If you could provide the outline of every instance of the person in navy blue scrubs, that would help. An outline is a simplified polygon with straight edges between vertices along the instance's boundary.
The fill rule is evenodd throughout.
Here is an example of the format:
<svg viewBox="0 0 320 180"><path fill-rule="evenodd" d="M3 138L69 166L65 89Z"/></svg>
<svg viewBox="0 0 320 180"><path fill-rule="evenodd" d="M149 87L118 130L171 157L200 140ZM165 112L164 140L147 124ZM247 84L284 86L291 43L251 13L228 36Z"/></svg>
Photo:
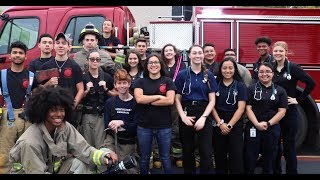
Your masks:
<svg viewBox="0 0 320 180"><path fill-rule="evenodd" d="M212 160L212 117L211 113L215 103L215 93L217 90L217 85L213 73L206 69L202 64L204 57L204 53L202 47L198 45L192 45L189 50L189 57L191 62L191 66L179 72L175 81L177 89L175 100L176 107L180 117L179 120L179 129L183 152L183 166L185 174L196 174L195 150L196 146L195 141L195 136L197 136L199 144L200 160L200 174L206 174L211 172L213 167Z"/></svg>
<svg viewBox="0 0 320 180"><path fill-rule="evenodd" d="M216 103L213 112L214 119L213 126L213 140L214 154L216 166L216 174L241 174L244 172L243 167L243 121L242 116L245 110L247 95L247 89L240 75L234 58L230 57L226 57L220 62L219 71L217 77L218 87L218 91L216 94Z"/></svg>

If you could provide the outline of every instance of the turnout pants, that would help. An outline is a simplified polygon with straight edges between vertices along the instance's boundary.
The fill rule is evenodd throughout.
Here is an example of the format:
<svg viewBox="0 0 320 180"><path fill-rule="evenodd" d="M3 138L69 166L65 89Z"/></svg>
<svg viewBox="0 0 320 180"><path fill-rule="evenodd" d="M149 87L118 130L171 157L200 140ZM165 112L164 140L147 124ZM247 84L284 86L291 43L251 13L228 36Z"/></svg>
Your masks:
<svg viewBox="0 0 320 180"><path fill-rule="evenodd" d="M10 150L14 145L18 139L31 124L30 122L22 119L18 117L18 114L22 113L24 109L20 108L21 109L14 109L14 114L15 120L12 122L8 120L7 115L7 109L3 109L3 114L1 119L0 120L0 174L4 174L8 173L12 166L9 162L9 152Z"/></svg>
<svg viewBox="0 0 320 180"><path fill-rule="evenodd" d="M106 136L106 132L104 131L105 127L103 115L95 114L83 114L82 119L82 123L79 131L90 145L95 147L95 148L99 149L103 142Z"/></svg>

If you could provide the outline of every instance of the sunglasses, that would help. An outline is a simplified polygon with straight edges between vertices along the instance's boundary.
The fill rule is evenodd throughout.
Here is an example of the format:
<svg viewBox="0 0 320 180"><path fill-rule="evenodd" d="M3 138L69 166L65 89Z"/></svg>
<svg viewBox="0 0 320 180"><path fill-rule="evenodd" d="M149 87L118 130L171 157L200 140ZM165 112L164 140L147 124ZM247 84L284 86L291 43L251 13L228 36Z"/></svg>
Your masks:
<svg viewBox="0 0 320 180"><path fill-rule="evenodd" d="M101 58L94 58L92 57L88 59L92 62L96 61L99 62L101 61Z"/></svg>

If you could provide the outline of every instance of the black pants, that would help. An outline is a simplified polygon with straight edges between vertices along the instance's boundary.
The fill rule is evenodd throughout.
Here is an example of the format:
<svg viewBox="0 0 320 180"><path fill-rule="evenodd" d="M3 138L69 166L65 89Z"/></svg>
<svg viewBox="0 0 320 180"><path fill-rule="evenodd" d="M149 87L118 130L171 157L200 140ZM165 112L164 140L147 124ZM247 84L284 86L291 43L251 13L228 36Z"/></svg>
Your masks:
<svg viewBox="0 0 320 180"><path fill-rule="evenodd" d="M73 110L72 114L72 118L69 119L71 120L67 121L71 124L77 129L81 120L82 116L82 111L77 110Z"/></svg>
<svg viewBox="0 0 320 180"><path fill-rule="evenodd" d="M256 128L256 137L251 137L250 134L250 129L255 126L251 123L251 122L247 124L245 131L245 154L244 152L245 158L244 157L245 165L245 170L246 174L254 174L254 172L256 165L257 160L259 153L261 153L263 158L262 165L264 175L265 174L271 174L275 173L273 172L276 156L278 149L278 140L280 137L280 128L279 124L274 124L276 125L271 126L265 131L260 131Z"/></svg>
<svg viewBox="0 0 320 180"><path fill-rule="evenodd" d="M234 126L228 135L222 135L219 127L213 127L213 144L214 154L216 166L216 174L241 174L244 172L243 163L243 120L241 117ZM228 112L218 111L220 118L224 119L225 123L228 123L233 116L234 112Z"/></svg>
<svg viewBox="0 0 320 180"><path fill-rule="evenodd" d="M199 145L200 163L200 174L206 174L211 173L213 169L212 160L212 116L210 115L206 120L204 127L199 131L195 131L194 127L185 125L179 117L179 131L180 137L182 144L184 174L196 174L196 167L195 156L194 152L196 147L195 140L196 135L198 140ZM187 116L195 116L196 121L203 113L207 105L188 105L182 104L183 108L187 107Z"/></svg>
<svg viewBox="0 0 320 180"><path fill-rule="evenodd" d="M279 144L278 153L275 168L276 166L275 173L280 175L282 170L281 165L281 157L283 153L286 163L286 174L297 174L297 162L296 145L295 138L297 133L298 123L297 116L298 114L296 105L289 105L289 110L288 108L285 117L281 120L280 121L281 133L283 145L283 150L281 147L281 139L278 144Z"/></svg>

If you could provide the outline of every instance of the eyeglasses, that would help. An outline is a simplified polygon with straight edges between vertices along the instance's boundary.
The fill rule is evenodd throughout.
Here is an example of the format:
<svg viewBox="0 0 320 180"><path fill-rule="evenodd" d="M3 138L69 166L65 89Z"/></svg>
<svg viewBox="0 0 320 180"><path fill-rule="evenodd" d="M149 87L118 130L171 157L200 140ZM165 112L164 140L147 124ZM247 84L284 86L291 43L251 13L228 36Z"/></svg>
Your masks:
<svg viewBox="0 0 320 180"><path fill-rule="evenodd" d="M262 71L257 72L260 74L270 74L274 72L271 71L264 71L266 72Z"/></svg>
<svg viewBox="0 0 320 180"><path fill-rule="evenodd" d="M101 58L94 58L92 57L88 59L92 62L96 61L99 62L101 61Z"/></svg>
<svg viewBox="0 0 320 180"><path fill-rule="evenodd" d="M149 65L156 65L160 64L160 61L157 61L153 62L148 62Z"/></svg>

